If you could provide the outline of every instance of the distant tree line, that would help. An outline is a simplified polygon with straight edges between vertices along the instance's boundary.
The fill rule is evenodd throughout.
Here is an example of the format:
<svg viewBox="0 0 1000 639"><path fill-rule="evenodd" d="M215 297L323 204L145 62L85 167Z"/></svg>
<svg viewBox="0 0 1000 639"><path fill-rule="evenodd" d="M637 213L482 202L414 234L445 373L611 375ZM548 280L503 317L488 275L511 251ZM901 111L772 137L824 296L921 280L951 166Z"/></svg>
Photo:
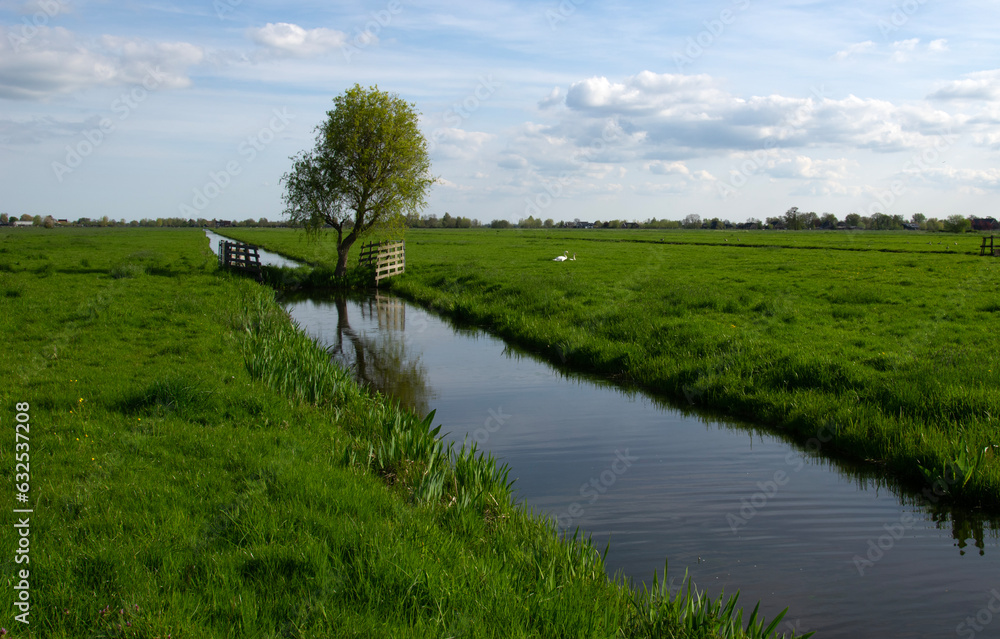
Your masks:
<svg viewBox="0 0 1000 639"><path fill-rule="evenodd" d="M482 226L478 220L460 216L454 217L447 212L440 218L435 215L423 215L411 214L406 217L406 225L410 228L478 228Z"/></svg>
<svg viewBox="0 0 1000 639"><path fill-rule="evenodd" d="M1000 222L992 218L979 218L955 214L944 219L928 218L923 213L915 213L908 220L899 215L877 213L867 216L852 212L841 220L831 213L804 212L792 206L784 214L768 217L763 220L752 217L746 221L736 223L716 217L703 220L699 214L690 214L679 220L649 218L643 222L630 222L618 219L589 222L578 220L556 222L550 218L544 220L530 216L515 223L507 220L496 219L485 225L478 220L446 213L440 218L433 214L420 216L413 214L406 216L405 223L408 228L491 228L496 229L515 228L532 229L555 228L602 228L611 229L634 228L656 229L823 230L919 230L935 232L963 233L970 231L1000 230ZM106 216L96 219L81 217L74 221L39 215L23 214L18 217L3 212L0 216L0 225L10 225L17 221L29 221L34 226L52 228L56 226L115 227L196 227L200 228L229 227L296 227L301 225L287 221L271 221L262 217L256 220L250 218L240 221L212 219L157 218L126 221L112 219Z"/></svg>
<svg viewBox="0 0 1000 639"><path fill-rule="evenodd" d="M256 220L249 218L242 221L236 221L200 218L196 219L174 218L145 218L138 220L113 219L106 216L96 219L85 217L78 218L74 221L56 218L50 215L43 216L39 215L23 214L18 217L3 212L0 216L0 225L11 225L18 221L25 222L31 222L33 226L39 226L50 228L57 226L112 227L195 227L199 228L230 227L287 227L295 225L285 221L270 221L263 217Z"/></svg>
<svg viewBox="0 0 1000 639"><path fill-rule="evenodd" d="M927 218L923 213L914 213L910 219L878 212L867 216L851 212L842 220L832 213L805 212L791 206L784 214L767 217L763 220L753 217L744 222L736 223L716 217L704 220L699 214L690 214L679 220L649 218L644 222L617 220L587 222L579 220L555 222L552 218L543 220L532 216L513 222L503 219L496 219L483 226L478 220L460 217L452 217L448 212L440 219L433 215L407 218L407 226L411 228L476 228L481 226L495 229L588 228L622 229L631 228L660 229L821 230L917 230L959 233L975 230L1000 230L1000 223L992 218L979 219L971 216L953 215L945 219Z"/></svg>

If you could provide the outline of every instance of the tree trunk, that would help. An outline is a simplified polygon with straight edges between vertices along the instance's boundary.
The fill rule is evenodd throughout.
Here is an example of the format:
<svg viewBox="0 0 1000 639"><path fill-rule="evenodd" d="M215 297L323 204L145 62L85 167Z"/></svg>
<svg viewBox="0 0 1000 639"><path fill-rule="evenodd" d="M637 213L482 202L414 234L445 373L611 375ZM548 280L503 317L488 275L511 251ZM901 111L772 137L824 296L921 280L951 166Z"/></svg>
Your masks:
<svg viewBox="0 0 1000 639"><path fill-rule="evenodd" d="M334 275L337 277L344 277L346 273L348 256L350 247L354 240L347 242L348 241L343 242L338 245L338 260Z"/></svg>

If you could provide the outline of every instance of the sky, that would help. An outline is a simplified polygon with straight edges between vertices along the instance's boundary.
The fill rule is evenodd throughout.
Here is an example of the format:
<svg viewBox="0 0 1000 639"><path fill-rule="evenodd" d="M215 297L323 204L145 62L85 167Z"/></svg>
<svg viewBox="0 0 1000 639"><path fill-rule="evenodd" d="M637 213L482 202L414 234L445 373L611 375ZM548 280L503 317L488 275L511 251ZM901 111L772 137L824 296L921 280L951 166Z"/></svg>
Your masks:
<svg viewBox="0 0 1000 639"><path fill-rule="evenodd" d="M780 215L791 207L843 217L850 213L1000 216L1000 4L994 2L745 0L637 2L479 0L475 3L409 0L289 2L247 0L151 1L0 0L0 213L134 220L173 217L242 220L283 218L281 176L290 169L290 157L315 145L315 130L340 94L357 83L397 94L418 110L436 181L421 213L481 219L623 220L681 219L690 214L736 221Z"/></svg>

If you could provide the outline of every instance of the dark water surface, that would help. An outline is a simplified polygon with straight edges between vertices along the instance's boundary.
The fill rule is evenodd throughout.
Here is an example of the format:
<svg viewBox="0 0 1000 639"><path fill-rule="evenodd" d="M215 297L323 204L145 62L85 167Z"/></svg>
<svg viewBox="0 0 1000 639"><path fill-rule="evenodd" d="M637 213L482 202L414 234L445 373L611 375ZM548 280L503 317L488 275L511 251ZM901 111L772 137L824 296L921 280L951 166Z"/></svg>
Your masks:
<svg viewBox="0 0 1000 639"><path fill-rule="evenodd" d="M511 348L482 331L459 328L421 308L381 294L376 298L357 300L285 300L290 315L365 381L424 413L433 408L450 440L473 439L511 467L518 496L526 505L557 518L561 529L587 531L602 551L610 539L607 568L648 584L669 558L668 583L677 590L686 571L710 594L741 592L740 601L750 609L757 600L769 619L786 606L790 607L783 630L817 631L817 638L956 637L1000 637L1000 544L996 529L970 513L937 512L925 501L857 468L837 463L758 430L683 412L641 394L626 392L602 381L569 374Z"/></svg>
<svg viewBox="0 0 1000 639"><path fill-rule="evenodd" d="M668 581L677 589L685 570L712 595L740 590L744 606L760 601L769 618L788 605L787 629L817 630L820 637L1000 637L1000 544L995 530L967 514L934 513L916 496L754 429L683 413L638 393L630 393L603 382L563 373L480 331L457 328L432 313L394 298L382 295L367 300L286 300L291 316L367 382L397 396L423 414L431 408L451 440L473 439L511 467L518 495L527 505L558 518L561 529L588 531L602 550L610 538L608 569L648 583L669 557Z"/></svg>

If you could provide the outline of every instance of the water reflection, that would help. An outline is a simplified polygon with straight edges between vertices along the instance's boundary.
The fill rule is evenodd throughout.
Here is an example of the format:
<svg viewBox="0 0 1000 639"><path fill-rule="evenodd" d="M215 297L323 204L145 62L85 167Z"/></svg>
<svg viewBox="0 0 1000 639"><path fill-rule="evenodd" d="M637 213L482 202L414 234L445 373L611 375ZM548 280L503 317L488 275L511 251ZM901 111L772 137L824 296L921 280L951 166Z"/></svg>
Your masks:
<svg viewBox="0 0 1000 639"><path fill-rule="evenodd" d="M335 322L324 322L325 330L333 329L333 336L324 333L325 344L332 357L353 372L357 380L366 386L395 398L404 406L421 415L429 413L429 401L433 396L427 381L427 371L418 352L410 352L402 335L405 330L405 305L397 298L377 293L370 297L349 299L345 297L318 298L302 294L288 295L281 299L286 305L309 303L319 312L331 309L335 310ZM359 330L351 326L349 304L360 310L361 317L366 326L374 327L375 331L363 329Z"/></svg>

